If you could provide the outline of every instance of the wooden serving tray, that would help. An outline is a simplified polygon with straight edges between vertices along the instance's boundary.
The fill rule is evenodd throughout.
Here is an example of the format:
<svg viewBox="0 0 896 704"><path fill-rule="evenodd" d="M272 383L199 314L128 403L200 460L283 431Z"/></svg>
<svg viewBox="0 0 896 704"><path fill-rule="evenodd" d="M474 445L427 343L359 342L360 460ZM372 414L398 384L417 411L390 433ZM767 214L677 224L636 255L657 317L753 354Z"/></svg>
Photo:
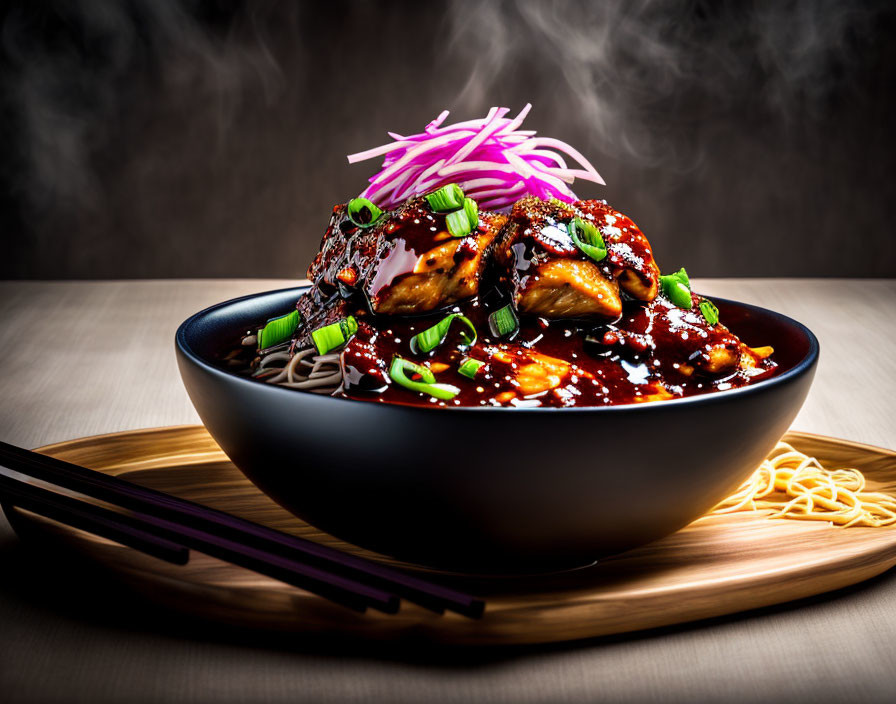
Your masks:
<svg viewBox="0 0 896 704"><path fill-rule="evenodd" d="M206 618L257 628L309 632L343 633L368 638L414 638L462 644L538 643L570 640L675 624L775 604L841 588L875 576L896 564L896 527L843 529L826 523L767 519L766 514L744 513L704 517L665 539L577 570L549 575L471 581L457 576L438 576L487 598L487 610L481 621L450 614L440 616L405 602L397 616L370 611L361 615L282 583L192 551L189 564L179 567L15 508L10 519L22 536L48 539L112 569L149 598ZM40 448L40 452L204 504L288 532L397 565L402 564L341 542L299 520L262 494L229 461L201 425L118 433L80 439ZM791 432L784 438L802 452L814 455L827 466L854 466L864 473L872 490L896 491L896 452L836 439Z"/></svg>

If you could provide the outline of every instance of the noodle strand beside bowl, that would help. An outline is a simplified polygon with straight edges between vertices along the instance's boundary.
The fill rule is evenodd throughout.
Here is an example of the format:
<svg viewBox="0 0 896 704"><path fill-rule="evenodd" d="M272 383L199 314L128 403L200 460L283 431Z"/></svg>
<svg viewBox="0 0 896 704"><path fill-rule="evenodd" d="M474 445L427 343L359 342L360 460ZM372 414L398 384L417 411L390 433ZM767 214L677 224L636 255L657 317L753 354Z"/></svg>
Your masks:
<svg viewBox="0 0 896 704"><path fill-rule="evenodd" d="M857 526L875 527L896 524L896 497L881 492L865 491L866 482L861 472L851 468L826 469L813 457L803 454L785 442L778 442L772 454L736 492L721 502L711 512L716 514L750 511L772 510L771 518L825 521L844 527Z"/></svg>

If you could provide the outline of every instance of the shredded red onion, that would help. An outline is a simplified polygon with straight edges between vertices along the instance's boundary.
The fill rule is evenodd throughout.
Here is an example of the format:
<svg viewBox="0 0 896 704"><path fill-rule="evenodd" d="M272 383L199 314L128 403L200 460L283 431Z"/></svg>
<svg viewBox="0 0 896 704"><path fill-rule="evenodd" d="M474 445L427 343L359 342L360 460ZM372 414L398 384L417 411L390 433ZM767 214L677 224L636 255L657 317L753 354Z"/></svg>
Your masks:
<svg viewBox="0 0 896 704"><path fill-rule="evenodd" d="M604 181L592 165L573 147L557 139L535 137L535 131L518 129L532 107L528 103L514 119L507 118L510 109L493 107L485 118L441 126L450 112L444 111L419 134L408 136L388 132L394 142L348 156L349 164L384 156L382 170L369 179L370 185L360 194L382 208L391 209L414 195L422 194L447 184L456 183L483 208L498 210L509 208L516 200L527 193L544 199L555 198L567 202L578 200L569 186L577 178L604 185ZM563 155L575 162L580 168L569 168Z"/></svg>

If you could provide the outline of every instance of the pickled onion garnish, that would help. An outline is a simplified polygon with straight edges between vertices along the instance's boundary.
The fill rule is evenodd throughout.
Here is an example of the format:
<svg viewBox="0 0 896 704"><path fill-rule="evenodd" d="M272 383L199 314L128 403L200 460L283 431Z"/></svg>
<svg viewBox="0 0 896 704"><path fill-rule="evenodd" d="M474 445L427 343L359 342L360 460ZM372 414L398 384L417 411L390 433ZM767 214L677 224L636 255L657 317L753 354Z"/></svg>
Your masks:
<svg viewBox="0 0 896 704"><path fill-rule="evenodd" d="M381 171L369 179L370 185L359 195L386 209L392 209L412 196L424 194L445 185L456 183L484 209L499 210L508 208L519 198L528 194L545 199L556 198L565 202L574 202L578 198L569 186L577 178L603 185L604 181L592 165L573 147L557 139L535 137L537 132L519 129L532 106L528 103L514 119L507 118L508 108L493 107L485 118L441 126L450 112L444 111L419 134L404 136L390 132L394 142L348 156L349 164L384 156ZM579 168L568 168L564 155L572 160Z"/></svg>

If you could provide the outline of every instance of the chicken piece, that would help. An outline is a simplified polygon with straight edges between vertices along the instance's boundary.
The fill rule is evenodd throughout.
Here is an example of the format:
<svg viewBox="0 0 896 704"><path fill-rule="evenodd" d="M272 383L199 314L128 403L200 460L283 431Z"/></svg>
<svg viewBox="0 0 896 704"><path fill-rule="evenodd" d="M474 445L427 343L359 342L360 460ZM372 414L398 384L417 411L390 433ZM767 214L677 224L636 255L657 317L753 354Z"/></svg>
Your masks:
<svg viewBox="0 0 896 704"><path fill-rule="evenodd" d="M577 318L598 315L616 318L622 313L622 304L615 284L603 276L595 262L575 259L556 259L539 266L537 274L529 278L521 289L517 304L519 310L551 319L565 317Z"/></svg>
<svg viewBox="0 0 896 704"><path fill-rule="evenodd" d="M709 349L697 360L698 364L703 371L711 375L719 376L732 372L737 368L740 357L740 350L724 343L716 343L710 345Z"/></svg>
<svg viewBox="0 0 896 704"><path fill-rule="evenodd" d="M572 373L582 378L593 378L592 374L575 366L569 361L540 353L521 345L506 344L488 350L488 363L496 367L495 377L507 379L515 389L502 392L495 397L500 403L506 403L514 398L534 396L556 388L567 382Z"/></svg>
<svg viewBox="0 0 896 704"><path fill-rule="evenodd" d="M632 400L636 403L643 403L666 400L675 397L658 382L653 382L647 385L650 390L649 392L643 392Z"/></svg>
<svg viewBox="0 0 896 704"><path fill-rule="evenodd" d="M348 219L345 206L336 206L319 252L307 274L315 283L364 292L372 312L386 314L412 314L426 312L476 295L489 248L505 221L505 216L481 211L478 226L469 236L456 238L447 231L446 214L433 212L425 198L416 196L392 212L386 214L371 228L358 228Z"/></svg>
<svg viewBox="0 0 896 704"><path fill-rule="evenodd" d="M607 256L601 263L607 273L618 282L619 287L635 299L647 302L654 299L658 292L660 271L654 260L648 240L631 219L600 200L585 200L574 203L576 209L597 226L607 247Z"/></svg>
<svg viewBox="0 0 896 704"><path fill-rule="evenodd" d="M486 261L486 254L505 220L504 216L485 212L480 214L480 230L464 238L456 238L445 232L439 233L432 239L439 244L416 257L412 270L393 276L390 284L379 287L377 282L372 282L369 292L375 302L375 310L380 313L401 314L424 312L476 295L479 290L481 277ZM389 263L380 264L388 269Z"/></svg>
<svg viewBox="0 0 896 704"><path fill-rule="evenodd" d="M618 272L617 279L619 287L634 298L641 301L648 302L654 299L658 293L659 281L659 274L658 269L655 277L651 278L647 277L632 269L625 269Z"/></svg>
<svg viewBox="0 0 896 704"><path fill-rule="evenodd" d="M765 346L753 348L743 345L741 351L739 365L740 369L747 370L751 370L759 368L762 363L774 353L773 347L769 346Z"/></svg>
<svg viewBox="0 0 896 704"><path fill-rule="evenodd" d="M323 284L334 288L338 286L339 280L336 276L344 269L351 265L348 244L353 237L364 233L363 229L358 227L349 219L347 211L347 204L339 204L334 207L327 229L322 239L318 253L312 261L307 271L307 278L317 285Z"/></svg>
<svg viewBox="0 0 896 704"><path fill-rule="evenodd" d="M617 318L623 308L617 286L597 262L590 259L576 247L567 230L568 223L579 214L574 207L556 200L547 201L527 196L516 203L496 245L494 256L499 283L511 292L515 304L520 311L550 318L573 318L588 317Z"/></svg>
<svg viewBox="0 0 896 704"><path fill-rule="evenodd" d="M567 378L571 370L571 366L568 361L535 352L530 351L528 355L530 362L519 366L516 370L515 380L521 392L525 396L537 394L557 387ZM583 375L591 378L591 374L585 373Z"/></svg>
<svg viewBox="0 0 896 704"><path fill-rule="evenodd" d="M296 307L300 315L300 324L293 337L293 344L292 349L299 349L313 345L311 334L314 330L338 321L350 315L358 315L358 306L350 300L342 297L337 292L329 293L325 292L326 286L313 285L311 289L300 297L297 302Z"/></svg>
<svg viewBox="0 0 896 704"><path fill-rule="evenodd" d="M626 357L642 359L653 357L665 374L685 377L700 376L721 377L739 369L743 349L749 349L721 323L710 324L696 305L691 308L680 308L664 297L658 297L646 305L628 306L619 322L608 326L601 340L607 349Z"/></svg>

